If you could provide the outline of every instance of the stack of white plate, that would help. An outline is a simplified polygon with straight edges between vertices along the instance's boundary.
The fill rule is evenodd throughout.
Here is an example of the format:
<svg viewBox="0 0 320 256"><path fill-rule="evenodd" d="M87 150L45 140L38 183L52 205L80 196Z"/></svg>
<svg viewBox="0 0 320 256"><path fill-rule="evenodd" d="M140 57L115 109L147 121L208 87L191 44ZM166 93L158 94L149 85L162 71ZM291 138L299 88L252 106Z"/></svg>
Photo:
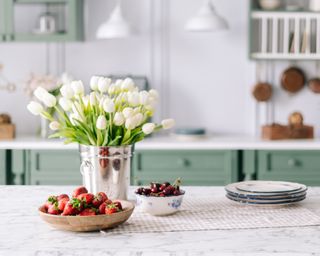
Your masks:
<svg viewBox="0 0 320 256"><path fill-rule="evenodd" d="M245 181L227 185L225 188L226 192L227 192L226 197L234 201L242 203L260 205L284 205L296 203L306 199L307 189L305 185L297 183L278 181Z"/></svg>

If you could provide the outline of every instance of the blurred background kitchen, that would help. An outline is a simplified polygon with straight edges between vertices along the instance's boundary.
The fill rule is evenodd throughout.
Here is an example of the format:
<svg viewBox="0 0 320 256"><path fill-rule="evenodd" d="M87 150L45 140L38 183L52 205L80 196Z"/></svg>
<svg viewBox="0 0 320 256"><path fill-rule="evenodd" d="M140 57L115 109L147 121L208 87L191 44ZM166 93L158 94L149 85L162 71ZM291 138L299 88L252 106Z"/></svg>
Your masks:
<svg viewBox="0 0 320 256"><path fill-rule="evenodd" d="M26 108L35 86L42 85L54 90L64 81L71 78L83 80L89 91L89 80L92 75L104 75L118 77L130 75L144 86L157 89L162 97L155 120L167 117L175 118L181 138L156 140L137 146L137 159L132 178L132 184L139 185L153 177L161 179L166 173L173 178L183 174L187 185L219 185L242 179L282 179L298 181L313 185L320 184L318 165L320 126L320 0L233 0L215 1L175 0L152 1L148 0L9 0L0 2L0 112L10 116L11 121L2 116L3 125L10 123L15 125L15 140L8 140L13 133L14 126L0 130L5 140L1 142L2 183L13 184L73 184L80 180L77 161L70 161L79 157L75 147L70 146L70 157L60 149L62 144L45 144L46 140L39 139L40 119L30 114ZM60 179L57 170L71 172L68 179ZM157 167L150 163L161 162Z"/></svg>

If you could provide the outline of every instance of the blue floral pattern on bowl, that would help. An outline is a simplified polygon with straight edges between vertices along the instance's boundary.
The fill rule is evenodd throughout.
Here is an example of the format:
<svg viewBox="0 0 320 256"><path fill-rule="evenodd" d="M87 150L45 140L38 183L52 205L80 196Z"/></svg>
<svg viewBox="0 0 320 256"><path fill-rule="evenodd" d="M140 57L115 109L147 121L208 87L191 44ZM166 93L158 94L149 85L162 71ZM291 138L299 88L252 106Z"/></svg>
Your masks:
<svg viewBox="0 0 320 256"><path fill-rule="evenodd" d="M178 199L173 199L172 202L169 202L168 205L173 208L176 209L177 209L181 206L182 200L182 198Z"/></svg>

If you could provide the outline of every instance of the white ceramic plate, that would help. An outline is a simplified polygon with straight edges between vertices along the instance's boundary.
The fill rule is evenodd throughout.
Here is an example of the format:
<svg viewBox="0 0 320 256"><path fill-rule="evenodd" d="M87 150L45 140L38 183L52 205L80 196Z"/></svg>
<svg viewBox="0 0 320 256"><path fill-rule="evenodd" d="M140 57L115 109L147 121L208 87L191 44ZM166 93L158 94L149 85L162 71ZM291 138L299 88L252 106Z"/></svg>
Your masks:
<svg viewBox="0 0 320 256"><path fill-rule="evenodd" d="M245 197L235 196L231 194L227 193L227 195L230 199L232 197L234 199L244 201L267 203L275 203L279 202L292 201L299 200L300 198L304 198L306 197L306 193L303 194L299 196L291 198L285 198L271 199L265 198L261 199L257 198L249 198Z"/></svg>
<svg viewBox="0 0 320 256"><path fill-rule="evenodd" d="M247 199L260 200L276 200L291 199L299 197L304 196L306 195L306 191L304 191L296 193L285 195L287 194L281 195L265 195L261 196L258 194L253 194L255 195L249 194L237 194L230 192L227 191L227 192L230 196Z"/></svg>
<svg viewBox="0 0 320 256"><path fill-rule="evenodd" d="M304 192L307 191L307 187L305 185L296 183L291 183L294 184L299 184L297 185L301 188L300 189L291 191L273 192L251 192L240 190L236 187L243 187L240 185L246 182L239 182L237 183L233 183L226 186L225 189L228 192L237 195L242 195L247 196L249 195L253 197L263 197L278 196L282 196L291 195ZM260 181L258 182L262 182L264 181Z"/></svg>
<svg viewBox="0 0 320 256"><path fill-rule="evenodd" d="M231 200L240 203L254 205L275 206L273 205L287 205L297 203L305 199L307 197L300 197L293 200L281 200L269 202L263 201L247 200L239 198L236 198L231 196L227 194L226 193L226 197Z"/></svg>
<svg viewBox="0 0 320 256"><path fill-rule="evenodd" d="M301 184L288 182L276 181L247 181L237 184L236 187L237 189L243 191L247 192L262 193L276 193L291 192L296 191L301 189L303 185Z"/></svg>

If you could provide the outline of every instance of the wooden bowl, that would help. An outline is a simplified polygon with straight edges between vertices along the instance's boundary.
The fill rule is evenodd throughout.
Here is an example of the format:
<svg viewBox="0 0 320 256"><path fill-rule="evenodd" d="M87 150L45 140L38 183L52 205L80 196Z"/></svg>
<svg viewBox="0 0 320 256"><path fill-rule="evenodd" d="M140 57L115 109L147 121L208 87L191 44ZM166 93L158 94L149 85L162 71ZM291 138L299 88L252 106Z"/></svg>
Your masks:
<svg viewBox="0 0 320 256"><path fill-rule="evenodd" d="M272 96L272 85L268 83L257 83L254 87L252 93L255 99L259 102L265 102L269 100Z"/></svg>
<svg viewBox="0 0 320 256"><path fill-rule="evenodd" d="M55 228L63 230L81 232L94 231L111 228L115 227L127 221L131 215L134 209L134 204L128 201L118 200L122 203L123 211L121 212L115 213L111 215L82 216L67 216L55 215L47 214L45 210L44 206L40 207L39 210L40 217L51 226Z"/></svg>
<svg viewBox="0 0 320 256"><path fill-rule="evenodd" d="M305 83L305 76L302 70L296 67L291 67L286 70L283 73L281 77L281 82L282 88L289 92L293 93L297 92L303 88Z"/></svg>
<svg viewBox="0 0 320 256"><path fill-rule="evenodd" d="M308 85L312 92L313 91L315 93L319 94L320 92L320 79L318 78L312 78L314 79L310 79L308 82Z"/></svg>

